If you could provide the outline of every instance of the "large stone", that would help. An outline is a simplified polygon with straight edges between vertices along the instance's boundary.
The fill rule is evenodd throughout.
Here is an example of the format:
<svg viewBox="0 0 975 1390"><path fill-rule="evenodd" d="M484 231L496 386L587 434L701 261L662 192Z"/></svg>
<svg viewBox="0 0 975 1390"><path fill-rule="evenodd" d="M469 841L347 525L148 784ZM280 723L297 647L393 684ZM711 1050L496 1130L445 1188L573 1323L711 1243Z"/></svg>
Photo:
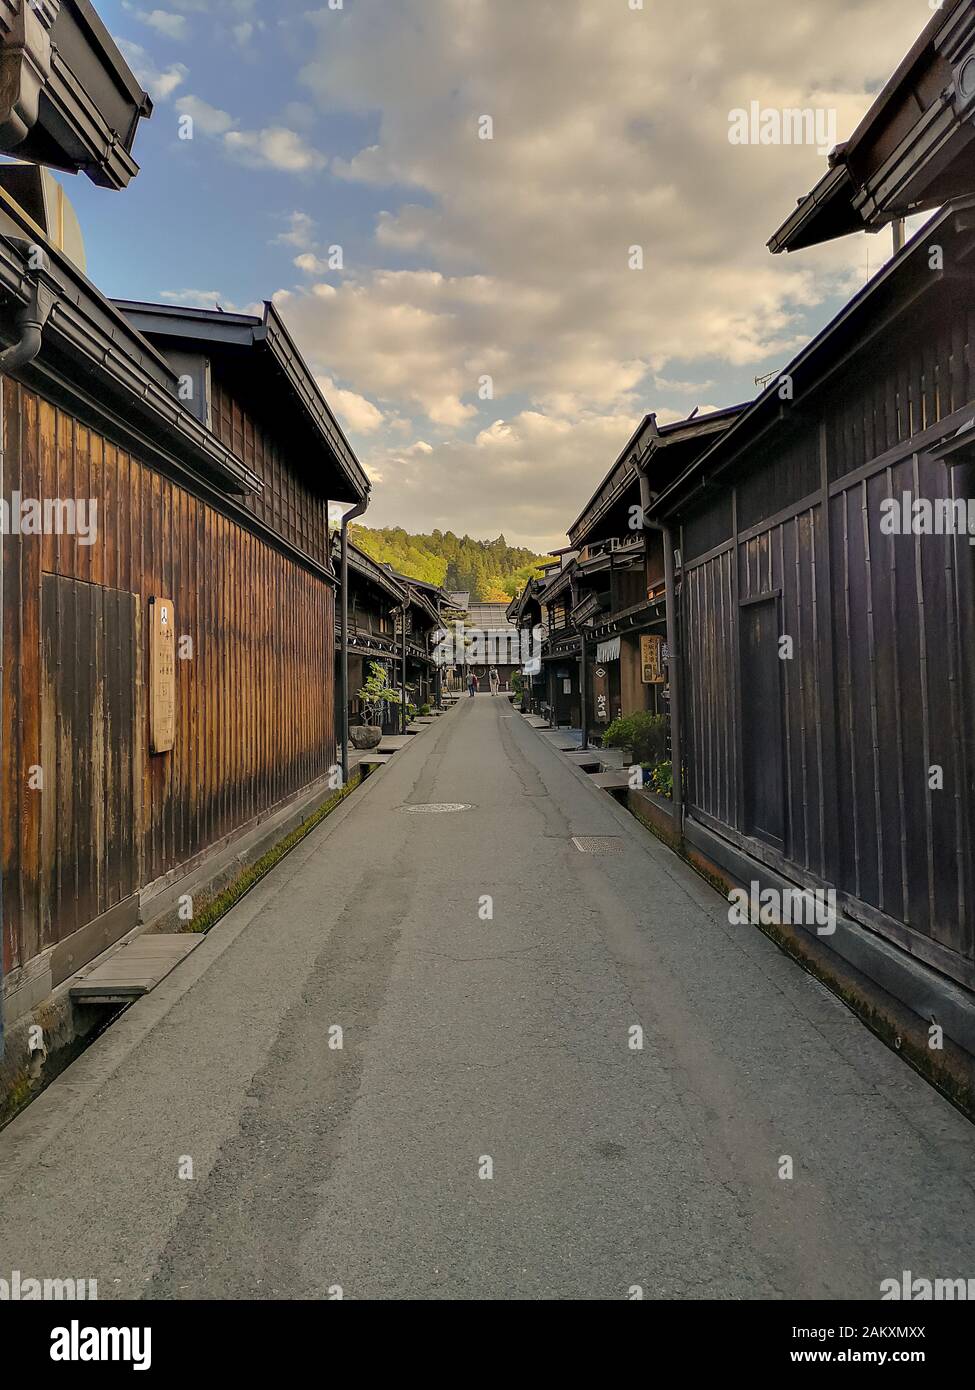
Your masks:
<svg viewBox="0 0 975 1390"><path fill-rule="evenodd" d="M350 741L355 749L362 750L371 750L377 748L382 740L382 730L378 727L366 725L350 726L349 733Z"/></svg>

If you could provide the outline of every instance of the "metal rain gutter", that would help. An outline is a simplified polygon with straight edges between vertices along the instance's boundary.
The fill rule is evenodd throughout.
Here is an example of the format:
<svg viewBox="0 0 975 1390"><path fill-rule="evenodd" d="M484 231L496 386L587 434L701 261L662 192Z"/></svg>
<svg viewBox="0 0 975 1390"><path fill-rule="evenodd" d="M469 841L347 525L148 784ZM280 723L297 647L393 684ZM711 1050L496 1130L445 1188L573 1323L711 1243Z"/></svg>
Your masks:
<svg viewBox="0 0 975 1390"><path fill-rule="evenodd" d="M2 379L33 361L40 351L43 339L43 332L53 308L63 289L50 273L44 256L44 263L30 283L30 297L25 307L19 312L17 319L21 337L0 354L0 424L4 403ZM4 1056L3 971L2 952L0 952L0 1061ZM2 663L3 639L3 605L0 603L0 701L2 701L4 673ZM4 495L5 484L4 451L0 447L0 496ZM4 576L2 546L0 546L0 594L3 593ZM4 898L0 887L0 940L2 936Z"/></svg>

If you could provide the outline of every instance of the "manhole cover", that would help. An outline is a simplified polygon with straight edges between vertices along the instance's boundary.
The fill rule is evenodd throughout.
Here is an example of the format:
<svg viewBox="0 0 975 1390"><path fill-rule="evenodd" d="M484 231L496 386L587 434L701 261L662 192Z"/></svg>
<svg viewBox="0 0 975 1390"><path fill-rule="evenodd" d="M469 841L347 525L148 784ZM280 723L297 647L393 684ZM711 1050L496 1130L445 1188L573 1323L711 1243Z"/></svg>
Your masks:
<svg viewBox="0 0 975 1390"><path fill-rule="evenodd" d="M462 812L473 808L470 804L458 803L430 803L422 804L405 805L400 808L408 813L416 813L439 814Z"/></svg>
<svg viewBox="0 0 975 1390"><path fill-rule="evenodd" d="M617 837L572 836L572 842L576 849L583 853L595 855L623 855L623 842Z"/></svg>

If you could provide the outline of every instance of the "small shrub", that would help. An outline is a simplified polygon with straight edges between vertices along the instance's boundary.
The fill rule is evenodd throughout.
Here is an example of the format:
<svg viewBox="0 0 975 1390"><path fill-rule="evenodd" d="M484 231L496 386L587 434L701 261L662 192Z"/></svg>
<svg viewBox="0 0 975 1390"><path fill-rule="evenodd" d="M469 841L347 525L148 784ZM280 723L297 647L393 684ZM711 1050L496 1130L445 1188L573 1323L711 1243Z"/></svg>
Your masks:
<svg viewBox="0 0 975 1390"><path fill-rule="evenodd" d="M660 762L651 772L651 784L653 789L657 794L673 800L673 771L672 762Z"/></svg>
<svg viewBox="0 0 975 1390"><path fill-rule="evenodd" d="M420 714L421 712L421 716L426 717L430 716L431 712L431 707L429 703L424 703L421 707Z"/></svg>
<svg viewBox="0 0 975 1390"><path fill-rule="evenodd" d="M635 762L648 763L655 766L667 758L668 718L663 715L654 715L644 710L623 717L610 724L603 736L603 747L630 749Z"/></svg>
<svg viewBox="0 0 975 1390"><path fill-rule="evenodd" d="M374 725L379 722L385 706L402 704L401 697L398 691L389 684L389 674L384 666L378 662L371 662L369 676L357 697L362 705L367 725Z"/></svg>

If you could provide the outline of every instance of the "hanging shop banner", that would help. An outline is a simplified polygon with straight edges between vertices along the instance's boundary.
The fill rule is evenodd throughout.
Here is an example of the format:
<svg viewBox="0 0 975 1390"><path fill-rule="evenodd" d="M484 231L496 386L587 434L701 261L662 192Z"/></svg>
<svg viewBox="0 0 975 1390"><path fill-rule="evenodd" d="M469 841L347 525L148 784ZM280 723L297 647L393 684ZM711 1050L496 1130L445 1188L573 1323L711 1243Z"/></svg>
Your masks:
<svg viewBox="0 0 975 1390"><path fill-rule="evenodd" d="M664 641L662 637L657 635L643 635L641 639L641 654L642 680L644 684L665 684L664 659Z"/></svg>
<svg viewBox="0 0 975 1390"><path fill-rule="evenodd" d="M618 636L601 642L597 646L596 658L599 663L616 661L620 659L621 643L621 638Z"/></svg>
<svg viewBox="0 0 975 1390"><path fill-rule="evenodd" d="M606 725L610 722L609 713L609 689L608 674L604 667L598 666L594 670L593 693L595 718L597 723Z"/></svg>
<svg viewBox="0 0 975 1390"><path fill-rule="evenodd" d="M152 597L149 604L149 690L150 748L153 755L172 751L175 739L176 680L175 673L175 624L173 604L171 600Z"/></svg>

